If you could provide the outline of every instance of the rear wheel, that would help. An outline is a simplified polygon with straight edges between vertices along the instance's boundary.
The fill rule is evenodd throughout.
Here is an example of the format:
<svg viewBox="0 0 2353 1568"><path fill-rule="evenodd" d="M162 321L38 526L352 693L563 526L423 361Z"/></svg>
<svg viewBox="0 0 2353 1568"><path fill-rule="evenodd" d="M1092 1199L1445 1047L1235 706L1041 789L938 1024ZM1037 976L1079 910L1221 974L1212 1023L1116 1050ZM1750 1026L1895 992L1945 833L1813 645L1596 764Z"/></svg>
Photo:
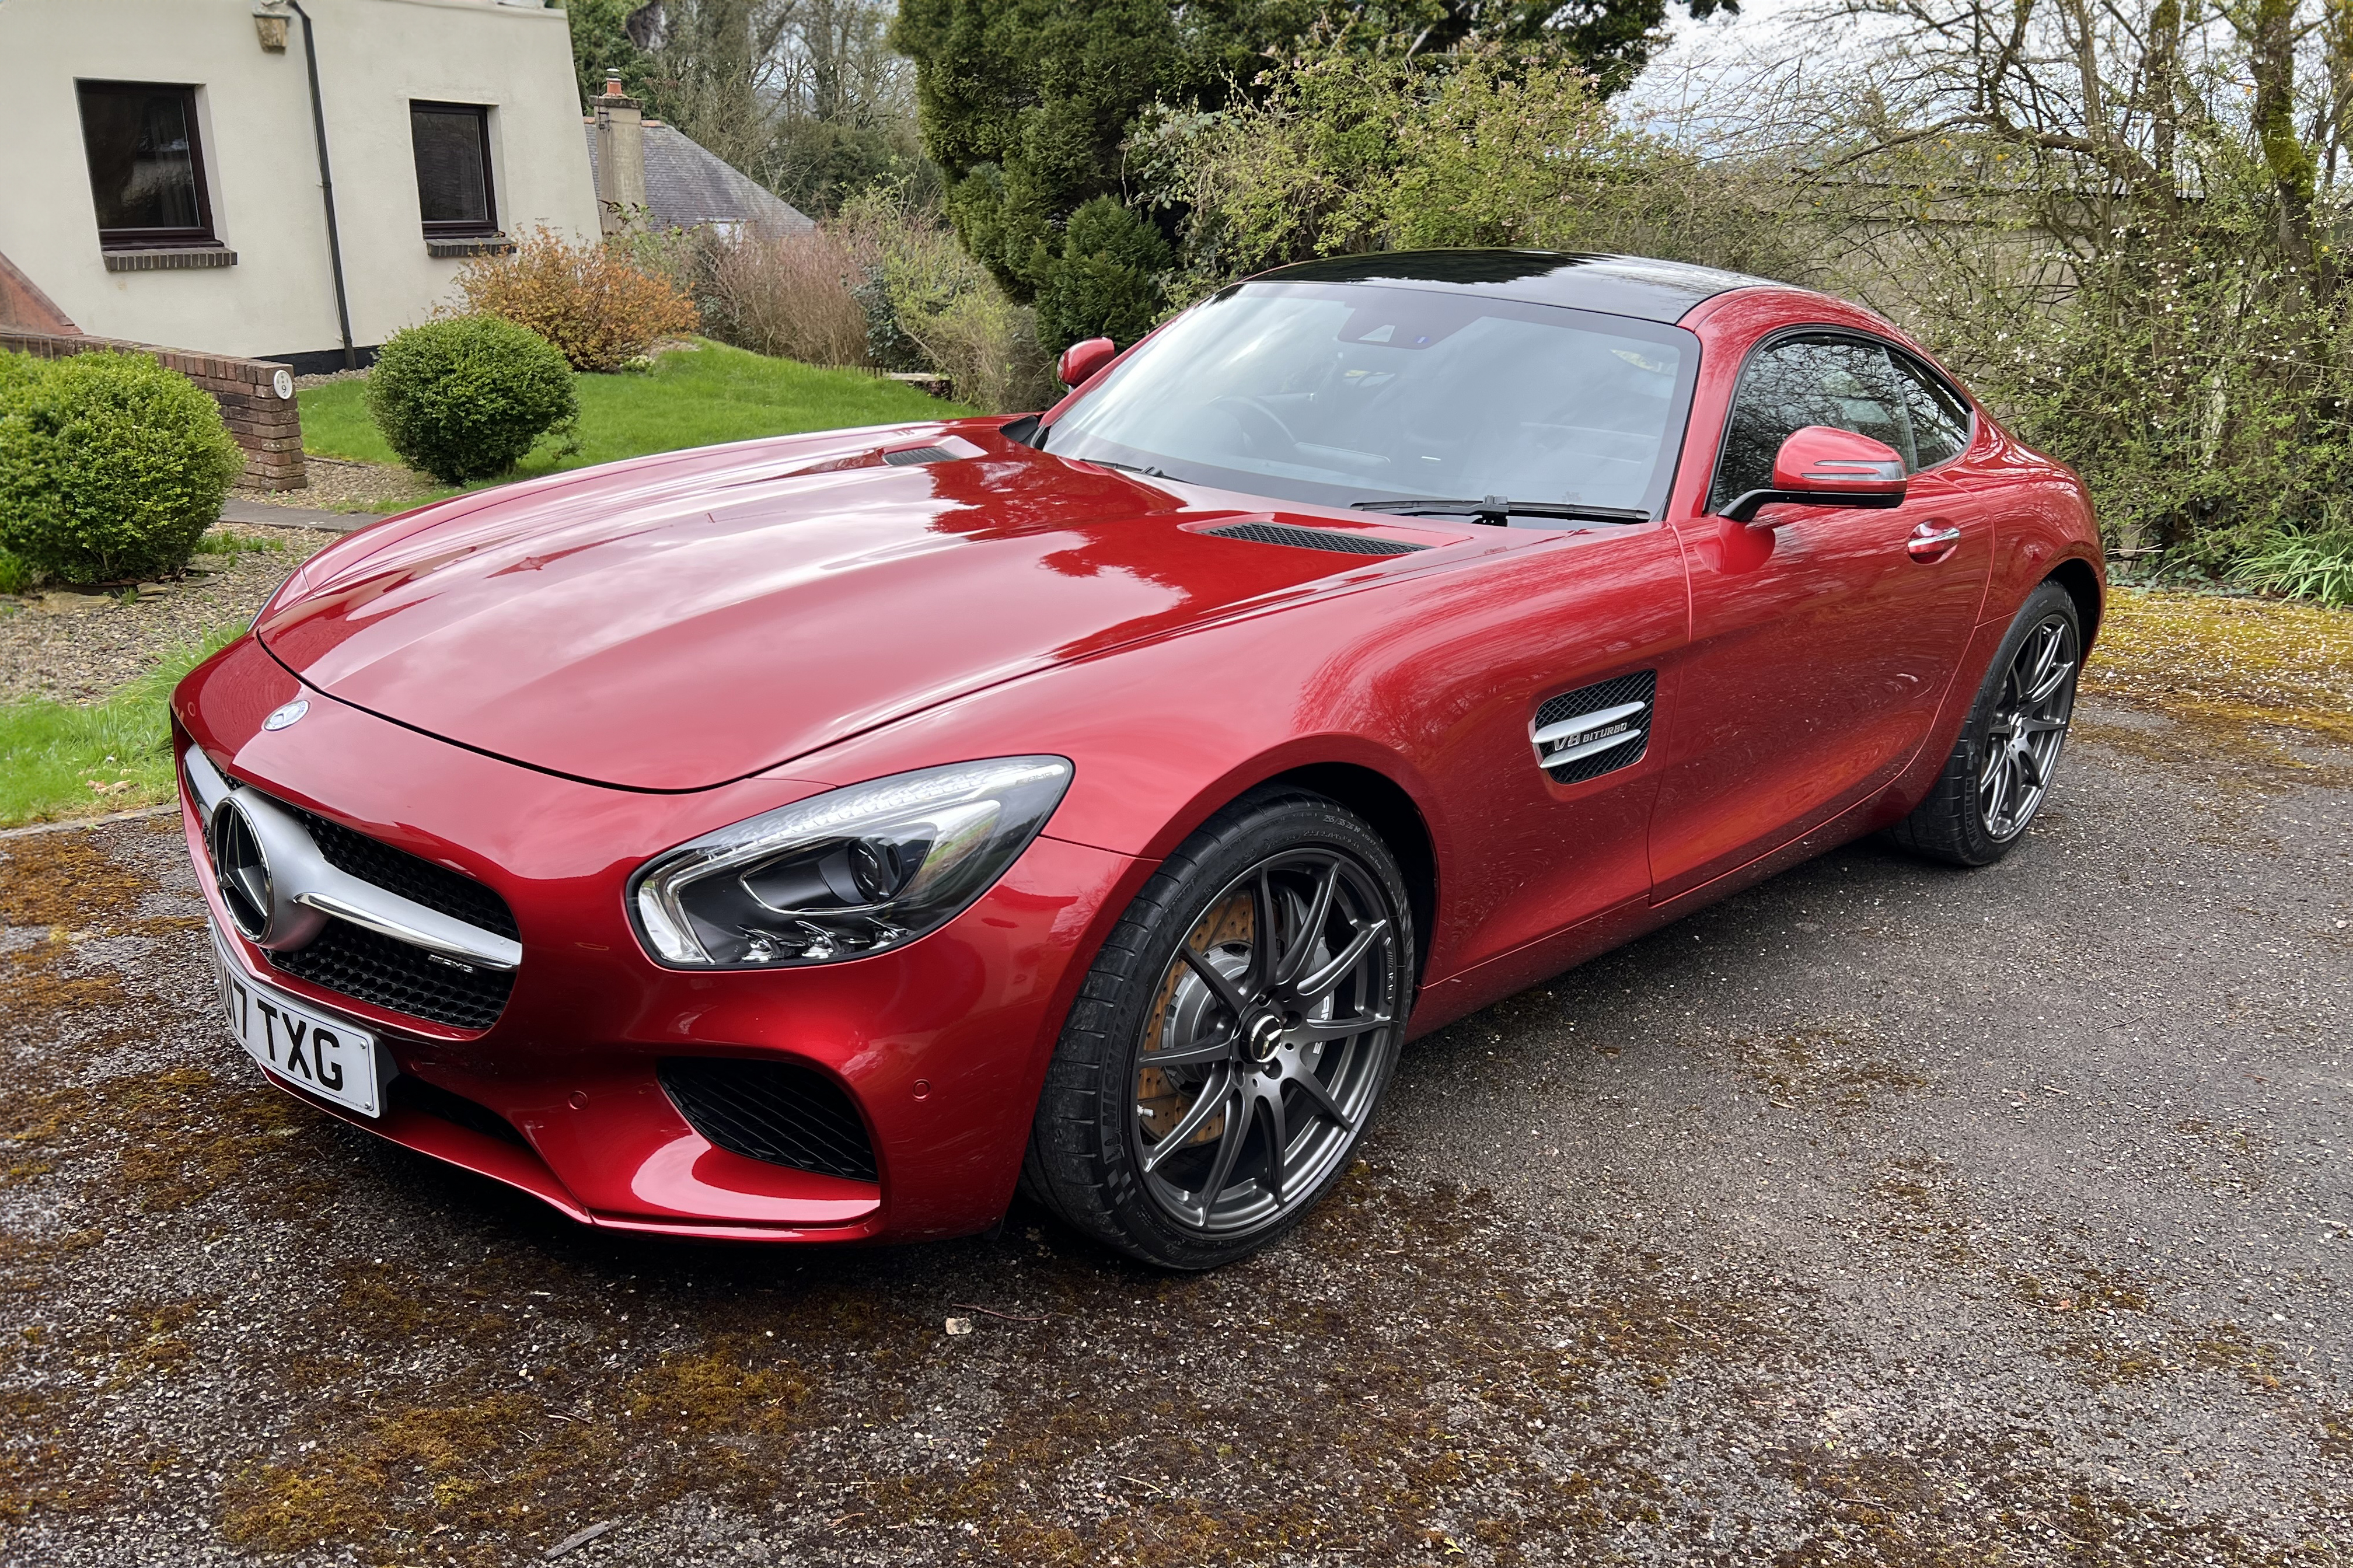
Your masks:
<svg viewBox="0 0 2353 1568"><path fill-rule="evenodd" d="M1084 981L1050 1069L1025 1166L1025 1186L1071 1224L1131 1256L1168 1268L1207 1268L1249 1255L1296 1223L1342 1175L1396 1065L1415 949L1403 881L1387 847L1359 817L1324 797L1282 788L1246 796L1214 817L1166 861L1124 916Z"/></svg>
<svg viewBox="0 0 2353 1568"><path fill-rule="evenodd" d="M2070 724L2082 655L2080 614L2071 595L2057 584L2045 582L2028 596L2000 647L1946 768L1927 798L1889 833L1894 840L1923 855L1964 866L1985 866L2000 860L2024 834L2046 798Z"/></svg>

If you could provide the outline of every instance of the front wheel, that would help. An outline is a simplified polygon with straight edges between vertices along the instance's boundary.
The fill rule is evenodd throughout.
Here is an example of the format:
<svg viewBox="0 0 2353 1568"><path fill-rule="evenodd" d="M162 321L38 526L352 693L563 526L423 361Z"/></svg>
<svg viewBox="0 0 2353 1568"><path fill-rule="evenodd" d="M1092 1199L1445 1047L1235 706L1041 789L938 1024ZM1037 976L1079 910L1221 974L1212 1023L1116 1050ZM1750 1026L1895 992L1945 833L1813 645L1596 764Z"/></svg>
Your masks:
<svg viewBox="0 0 2353 1568"><path fill-rule="evenodd" d="M1024 1171L1026 1189L1074 1226L1145 1262L1188 1270L1215 1267L1254 1252L1297 1222L1341 1176L1396 1066L1415 953L1409 906L1394 858L1367 824L1333 801L1298 790L1257 791L1221 811L1166 859L1123 917L1090 971L1059 1042L1037 1115Z"/></svg>
<svg viewBox="0 0 2353 1568"><path fill-rule="evenodd" d="M2071 595L2055 583L2044 582L2031 594L2002 640L1942 774L1931 793L1889 836L1896 842L1926 857L1978 868L2000 860L2023 835L2046 797L2070 725L2082 656L2081 616Z"/></svg>

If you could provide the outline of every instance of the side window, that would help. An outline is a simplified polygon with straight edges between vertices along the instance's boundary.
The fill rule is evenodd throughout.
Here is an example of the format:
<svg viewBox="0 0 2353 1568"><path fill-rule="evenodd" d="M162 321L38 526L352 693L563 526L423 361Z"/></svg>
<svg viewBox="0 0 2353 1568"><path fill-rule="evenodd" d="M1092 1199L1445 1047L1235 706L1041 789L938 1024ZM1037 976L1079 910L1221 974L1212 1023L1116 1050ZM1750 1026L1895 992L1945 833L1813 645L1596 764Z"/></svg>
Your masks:
<svg viewBox="0 0 2353 1568"><path fill-rule="evenodd" d="M1916 450L1916 461L1910 465L1914 470L1932 467L1959 455L1968 445L1973 419L1968 404L1935 374L1903 353L1890 355L1902 383L1905 405Z"/></svg>
<svg viewBox="0 0 2353 1568"><path fill-rule="evenodd" d="M427 237L491 235L498 229L485 107L417 101L411 103L412 136L424 232Z"/></svg>
<svg viewBox="0 0 2353 1568"><path fill-rule="evenodd" d="M1809 334L1784 339L1750 359L1736 392L1709 503L1718 510L1749 490L1770 488L1772 462L1782 442L1798 428L1817 425L1872 436L1904 455L1908 468L1915 467L1905 380L1897 376L1885 350L1874 343L1831 334Z"/></svg>
<svg viewBox="0 0 2353 1568"><path fill-rule="evenodd" d="M78 83L80 115L101 247L215 245L198 137L195 88L176 85L86 81Z"/></svg>

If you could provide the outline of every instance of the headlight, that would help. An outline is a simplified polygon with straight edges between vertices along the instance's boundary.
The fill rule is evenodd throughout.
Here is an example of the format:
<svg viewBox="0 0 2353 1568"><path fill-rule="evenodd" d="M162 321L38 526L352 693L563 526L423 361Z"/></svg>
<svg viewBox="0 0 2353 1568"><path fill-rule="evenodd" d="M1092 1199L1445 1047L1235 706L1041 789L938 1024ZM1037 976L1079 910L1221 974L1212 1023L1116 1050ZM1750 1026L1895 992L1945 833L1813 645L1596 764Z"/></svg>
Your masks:
<svg viewBox="0 0 2353 1568"><path fill-rule="evenodd" d="M829 792L710 834L657 857L635 875L628 897L642 940L656 960L676 967L765 968L839 962L902 947L947 922L997 880L1044 826L1066 790L1073 767L1059 756L1031 756L955 764L916 771Z"/></svg>

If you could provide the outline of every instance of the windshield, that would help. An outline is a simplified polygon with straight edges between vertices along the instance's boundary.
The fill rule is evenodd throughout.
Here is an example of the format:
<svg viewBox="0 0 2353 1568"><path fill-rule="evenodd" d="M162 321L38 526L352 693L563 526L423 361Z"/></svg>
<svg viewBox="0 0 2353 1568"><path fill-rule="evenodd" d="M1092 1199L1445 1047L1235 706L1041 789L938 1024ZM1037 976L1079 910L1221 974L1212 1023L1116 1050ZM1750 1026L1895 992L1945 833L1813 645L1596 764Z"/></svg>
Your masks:
<svg viewBox="0 0 2353 1568"><path fill-rule="evenodd" d="M1041 444L1059 455L1157 471L1172 479L1329 505L1435 498L1573 503L1661 515L1677 455L1699 348L1683 330L1616 316L1442 292L1366 285L1260 283L1232 289L1179 317L1043 433Z"/></svg>

